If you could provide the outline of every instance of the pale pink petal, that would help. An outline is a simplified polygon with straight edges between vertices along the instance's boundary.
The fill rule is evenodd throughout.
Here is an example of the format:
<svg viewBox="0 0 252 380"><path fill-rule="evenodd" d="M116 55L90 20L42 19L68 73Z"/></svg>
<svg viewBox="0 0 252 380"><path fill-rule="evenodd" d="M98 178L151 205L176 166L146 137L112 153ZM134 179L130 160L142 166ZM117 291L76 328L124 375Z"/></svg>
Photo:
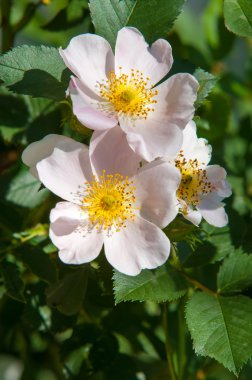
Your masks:
<svg viewBox="0 0 252 380"><path fill-rule="evenodd" d="M220 197L225 198L231 196L232 192L232 190L229 183L228 184L227 180L223 180L218 183L218 185L217 192Z"/></svg>
<svg viewBox="0 0 252 380"><path fill-rule="evenodd" d="M34 177L38 178L38 172L37 174L36 164L41 160L51 155L55 146L57 146L63 141L67 141L72 140L65 136L54 134L49 134L42 139L38 141L29 144L22 154L22 161L30 168L30 172Z"/></svg>
<svg viewBox="0 0 252 380"><path fill-rule="evenodd" d="M102 111L101 104L105 104L104 103L92 96L91 92L84 87L77 78L72 77L70 83L68 90L72 101L73 108L73 112L78 119L82 124L88 128L96 130L105 130L114 127L117 123L117 119L113 117L109 117Z"/></svg>
<svg viewBox="0 0 252 380"><path fill-rule="evenodd" d="M138 168L141 159L129 146L127 141L126 136L119 126L118 126L104 132L94 132L92 136L89 149L90 159L93 171L97 176L101 175L104 169L108 174L112 174L119 173L125 176L131 176L135 174Z"/></svg>
<svg viewBox="0 0 252 380"><path fill-rule="evenodd" d="M224 210L223 203L221 203L221 198L215 193L211 193L201 202L197 208L201 213L203 217L208 223L217 227L221 227L225 226L228 222L228 217Z"/></svg>
<svg viewBox="0 0 252 380"><path fill-rule="evenodd" d="M205 220L210 224L216 227L224 227L228 222L228 217L225 211L224 207L219 207L215 209L207 208L209 209L200 209L202 215Z"/></svg>
<svg viewBox="0 0 252 380"><path fill-rule="evenodd" d="M170 164L161 160L157 160L145 165L144 165L133 179L136 189L135 193L137 201L139 199L140 215L144 218L157 225L161 228L163 228L175 218L178 212L178 203L176 195L176 192L179 186L181 180L181 176L179 170Z"/></svg>
<svg viewBox="0 0 252 380"><path fill-rule="evenodd" d="M152 115L147 121L139 120L135 125L127 119L119 118L121 127L127 135L127 139L130 146L138 155L144 158L147 162L154 160L155 158L169 156L174 156L178 154L182 144L183 138L182 131L177 126L167 122L164 114L164 118L155 118L156 115Z"/></svg>
<svg viewBox="0 0 252 380"><path fill-rule="evenodd" d="M154 85L160 81L169 71L172 65L173 61L171 47L167 41L160 39L153 43L151 47L146 43L143 36L136 28L128 27L124 27L118 32L115 50L115 69L116 73L120 73L119 67L122 67L121 71L126 74L130 74L131 69L138 70L143 73L144 77L150 77L151 84Z"/></svg>
<svg viewBox="0 0 252 380"><path fill-rule="evenodd" d="M140 273L141 269L153 269L163 264L168 258L170 251L170 241L160 228L142 218L137 216L134 222L128 222L125 228L109 236L105 236L104 241L106 258L113 267L119 271L128 275L134 276Z"/></svg>
<svg viewBox="0 0 252 380"><path fill-rule="evenodd" d="M197 159L199 164L201 165L202 164L207 165L211 158L212 149L211 145L209 145L206 139L197 137L196 126L195 122L194 121L190 121L186 126L184 130L183 131L183 143L182 148L184 156L187 160L192 159Z"/></svg>
<svg viewBox="0 0 252 380"><path fill-rule="evenodd" d="M212 183L221 181L226 178L226 170L218 165L209 165L208 167L207 165L206 172L208 180Z"/></svg>
<svg viewBox="0 0 252 380"><path fill-rule="evenodd" d="M218 165L211 165L206 167L206 174L208 179L213 185L217 194L222 198L229 197L232 193L230 186L226 180L226 170Z"/></svg>
<svg viewBox="0 0 252 380"><path fill-rule="evenodd" d="M44 185L46 187L60 197L64 199L77 204L81 204L81 195L78 195L82 190L84 183L91 180L93 175L92 172L89 157L88 147L84 145L71 140L71 143L67 142L63 144L58 148L55 148L51 156L44 159L37 164L37 168L40 180Z"/></svg>
<svg viewBox="0 0 252 380"><path fill-rule="evenodd" d="M60 49L59 52L66 65L82 82L94 92L99 93L99 90L97 86L97 82L105 79L110 71L114 69L114 56L111 48L108 42L103 38L97 35L89 34L84 34L72 38L66 49Z"/></svg>
<svg viewBox="0 0 252 380"><path fill-rule="evenodd" d="M199 85L197 81L192 75L188 74L175 74L167 80L159 85L155 88L158 92L158 94L155 98L157 101L154 112L155 118L163 119L167 120L167 125L171 123L176 125L182 129L184 129L189 121L192 119L194 112L194 103L197 97L197 91ZM151 121L151 117L149 121L147 122Z"/></svg>
<svg viewBox="0 0 252 380"><path fill-rule="evenodd" d="M50 222L52 223L56 222L59 218L63 218L71 220L71 224L74 226L80 225L81 224L81 220L86 219L86 217L79 205L74 204L69 202L61 201L63 202L58 202L55 207L51 210L50 215ZM66 227L69 231L69 222ZM73 227L74 231L75 227Z"/></svg>
<svg viewBox="0 0 252 380"><path fill-rule="evenodd" d="M183 214L184 218L188 220L192 223L197 226L199 226L200 222L201 222L202 218L201 212L197 210L191 210L189 207L188 209L188 213L185 213Z"/></svg>
<svg viewBox="0 0 252 380"><path fill-rule="evenodd" d="M146 120L142 119L131 120L124 116L120 116L119 120L121 127L127 135L127 139L132 149L146 160L151 161L156 158L165 156L172 157L177 155L182 146L183 136L181 131L192 117L194 112L194 108L193 104L196 98L198 83L190 74L176 74L166 81L157 87L159 92L157 96L157 104L153 106L154 111L149 113Z"/></svg>
<svg viewBox="0 0 252 380"><path fill-rule="evenodd" d="M89 262L96 258L99 254L103 244L103 238L102 233L98 233L95 229L88 231L87 224L87 220L80 207L68 202L59 202L51 212L50 217L51 222L49 235L53 243L59 250L59 257L64 263L71 264L81 264Z"/></svg>

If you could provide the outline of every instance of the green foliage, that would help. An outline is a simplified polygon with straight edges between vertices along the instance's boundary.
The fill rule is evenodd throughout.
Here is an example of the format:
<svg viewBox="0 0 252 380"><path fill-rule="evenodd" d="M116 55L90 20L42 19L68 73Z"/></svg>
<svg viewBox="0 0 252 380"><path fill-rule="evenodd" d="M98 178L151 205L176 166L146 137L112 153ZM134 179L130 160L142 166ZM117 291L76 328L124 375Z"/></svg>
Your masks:
<svg viewBox="0 0 252 380"><path fill-rule="evenodd" d="M5 89L4 93L0 95L0 101L2 101L3 107L0 112L0 133L3 140L9 143L13 143L16 145L20 143L25 144L41 138L50 133L59 133L61 130L59 125L61 121L61 115L59 106L52 101L44 98L30 98L27 96L13 94ZM12 121L10 121L10 115L13 115ZM22 117L19 115L22 108Z"/></svg>
<svg viewBox="0 0 252 380"><path fill-rule="evenodd" d="M138 28L142 32L149 43L151 43L157 39L167 37L167 34L170 30L175 20L178 16L180 12L185 0L125 0L121 1L117 0L90 0L90 7L92 19L97 33L105 38L114 46L117 34L120 29L125 26L132 26Z"/></svg>
<svg viewBox="0 0 252 380"><path fill-rule="evenodd" d="M187 287L186 281L184 279L175 269L167 265L152 271L148 270L144 270L137 276L127 276L115 270L113 278L114 282L114 291L116 304L123 301L146 301L146 300L158 302L171 301L180 298L186 293Z"/></svg>
<svg viewBox="0 0 252 380"><path fill-rule="evenodd" d="M20 168L16 168L7 172L2 176L0 181L1 185L0 193L3 198L7 201L12 203L16 205L28 208L33 208L37 206L43 202L47 198L49 193L46 189L40 190L40 182L32 176L23 164Z"/></svg>
<svg viewBox="0 0 252 380"><path fill-rule="evenodd" d="M245 296L223 297L219 296L215 297L206 293L196 292L187 304L186 313L187 324L193 340L194 348L197 354L211 357L215 359L237 375L241 368L252 355L252 326L251 322L252 304L252 300Z"/></svg>
<svg viewBox="0 0 252 380"><path fill-rule="evenodd" d="M65 91L68 85L69 79L69 75L64 63L59 54L58 50L52 47L40 46L28 46L24 45L16 48L0 57L0 69L1 67L0 80L12 91L21 94L26 94L35 97L45 97L50 99L59 100L63 99L65 96Z"/></svg>
<svg viewBox="0 0 252 380"><path fill-rule="evenodd" d="M48 304L53 307L57 307L59 311L67 315L71 315L77 313L80 309L82 305L86 292L88 276L88 267L83 267L83 268L75 270L70 273L66 274L61 280L56 283L51 285L46 291Z"/></svg>
<svg viewBox="0 0 252 380"><path fill-rule="evenodd" d="M56 271L55 267L47 254L43 252L43 250L38 246L33 247L33 246L27 244L23 244L20 248L17 249L17 253L21 261L23 261L32 272L41 279L48 283L54 283L57 278Z"/></svg>
<svg viewBox="0 0 252 380"><path fill-rule="evenodd" d="M68 28L71 28L82 23L84 18L88 15L88 2L85 0L70 0L68 5L59 11L54 18L44 25L43 29L50 31L63 31Z"/></svg>
<svg viewBox="0 0 252 380"><path fill-rule="evenodd" d="M185 267L199 267L206 264L218 262L222 260L231 253L235 250L232 240L230 229L228 226L222 228L218 228L211 226L206 223L202 223L201 231L196 234L196 241L193 247L190 248L182 242L179 245L179 256L182 262Z"/></svg>
<svg viewBox="0 0 252 380"><path fill-rule="evenodd" d="M222 293L226 293L239 292L247 288L252 285L252 255L248 255L238 250L234 252L227 258L225 260L222 265L218 274L218 291Z"/></svg>
<svg viewBox="0 0 252 380"><path fill-rule="evenodd" d="M20 272L18 267L14 262L10 262L6 260L3 260L0 264L0 271L3 277L4 285L9 296L14 299L21 302L25 302L24 291L24 284L22 279L20 275Z"/></svg>
<svg viewBox="0 0 252 380"><path fill-rule="evenodd" d="M198 81L199 83L199 88L197 96L197 100L195 106L197 107L201 105L201 104L211 91L216 84L218 79L217 78L217 77L199 68L193 74Z"/></svg>
<svg viewBox="0 0 252 380"><path fill-rule="evenodd" d="M232 32L240 36L245 37L252 37L252 4L250 0L224 0L224 11L225 23L228 29Z"/></svg>

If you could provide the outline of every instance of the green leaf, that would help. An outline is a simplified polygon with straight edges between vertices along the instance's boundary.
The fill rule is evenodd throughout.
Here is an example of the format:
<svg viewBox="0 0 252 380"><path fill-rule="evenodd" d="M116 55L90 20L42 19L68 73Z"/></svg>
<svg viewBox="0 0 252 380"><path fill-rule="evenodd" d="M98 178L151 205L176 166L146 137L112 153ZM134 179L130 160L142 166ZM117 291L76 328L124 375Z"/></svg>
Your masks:
<svg viewBox="0 0 252 380"><path fill-rule="evenodd" d="M124 301L146 301L146 300L158 302L171 301L181 297L186 293L187 287L186 282L182 276L174 269L170 266L163 266L155 270L144 270L137 276L128 276L117 271L114 271L113 282L114 280L114 288L115 302L118 303Z"/></svg>
<svg viewBox="0 0 252 380"><path fill-rule="evenodd" d="M163 230L172 242L177 242L185 240L191 242L193 242L195 237L194 233L197 227L182 217L178 216Z"/></svg>
<svg viewBox="0 0 252 380"><path fill-rule="evenodd" d="M215 89L210 94L208 98L199 109L199 115L202 119L206 120L209 124L209 130L202 129L202 137L206 138L211 143L218 139L224 140L222 138L226 137L228 128L231 120L230 116L231 112L231 104L230 97L226 92Z"/></svg>
<svg viewBox="0 0 252 380"><path fill-rule="evenodd" d="M198 68L193 74L200 84L197 96L197 100L195 104L196 108L201 104L211 91L217 82L218 78L212 74L205 71L200 68Z"/></svg>
<svg viewBox="0 0 252 380"><path fill-rule="evenodd" d="M226 258L221 267L218 274L217 280L218 288L219 292L223 293L232 292L239 292L247 288L252 285L252 255L248 255L238 250L233 253L227 258Z"/></svg>
<svg viewBox="0 0 252 380"><path fill-rule="evenodd" d="M28 114L27 104L26 106L25 101L22 97L12 94L8 93L5 88L5 93L1 91L0 96L0 102L1 106L0 111L0 127L3 126L20 128L26 125L29 113Z"/></svg>
<svg viewBox="0 0 252 380"><path fill-rule="evenodd" d="M42 138L49 133L59 133L62 118L60 106L52 100L44 98L33 98L26 95L19 95L12 93L6 88L2 86L0 89L0 102L1 106L0 115L0 133L4 141L14 143L15 145L20 144L26 145L29 143Z"/></svg>
<svg viewBox="0 0 252 380"><path fill-rule="evenodd" d="M187 304L186 311L186 317L188 326L193 340L194 348L197 354L210 357L215 359L237 375L240 369L252 355L252 324L251 320L252 310L252 300L246 296L223 297L217 296L215 297L205 293L200 292L196 292Z"/></svg>
<svg viewBox="0 0 252 380"><path fill-rule="evenodd" d="M202 243L197 245L196 249L190 249L190 250L185 247L183 242L178 246L179 250L178 251L182 262L184 267L194 267L201 266L223 260L227 256L232 253L235 249L232 242L230 231L228 225L222 228L218 228L210 225L203 221L202 228L199 235L199 239Z"/></svg>
<svg viewBox="0 0 252 380"><path fill-rule="evenodd" d="M240 36L245 37L252 37L252 4L251 0L224 0L224 12L225 24L228 29L232 32Z"/></svg>
<svg viewBox="0 0 252 380"><path fill-rule="evenodd" d="M0 268L3 278L5 287L8 295L12 298L16 300L21 302L25 302L25 298L23 293L24 291L24 284L20 276L20 273L18 268L16 264L11 262L6 261L8 260L3 260L1 263Z"/></svg>
<svg viewBox="0 0 252 380"><path fill-rule="evenodd" d="M212 245L215 249L215 251L211 261L212 262L220 261L221 260L231 253L234 249L232 242L229 225L221 228L212 226L207 224L208 223L204 223L202 234L203 241L206 242L206 241ZM203 252L204 250L204 245L199 247Z"/></svg>
<svg viewBox="0 0 252 380"><path fill-rule="evenodd" d="M95 27L96 33L102 36L108 40L113 47L114 45L118 31L125 26L132 26L138 28L143 34L150 44L158 38L165 38L170 30L175 20L178 16L181 10L185 0L111 0L90 0L90 8L92 20Z"/></svg>
<svg viewBox="0 0 252 380"><path fill-rule="evenodd" d="M47 302L49 306L58 308L58 310L67 315L72 315L78 312L82 305L86 292L87 285L88 279L88 266L85 266L80 269L74 270L66 275L58 282L50 286L49 287L46 292L47 296Z"/></svg>
<svg viewBox="0 0 252 380"><path fill-rule="evenodd" d="M49 192L45 189L39 191L40 187L40 182L31 175L26 167L23 165L19 168L15 168L7 172L1 176L0 185L0 195L7 201L19 206L25 207L31 209L37 206L43 202L48 196Z"/></svg>
<svg viewBox="0 0 252 380"><path fill-rule="evenodd" d="M68 85L69 79L69 72L59 54L58 50L52 47L38 46L28 46L24 45L15 48L11 51L0 57L0 80L12 91L17 93L30 95L34 97L43 97L56 100L60 100L65 98L65 91Z"/></svg>
<svg viewBox="0 0 252 380"><path fill-rule="evenodd" d="M17 251L20 256L19 258L27 265L34 274L43 280L49 283L55 282L57 277L56 274L56 269L52 262L47 254L42 251L39 247L33 247L26 244L20 247Z"/></svg>

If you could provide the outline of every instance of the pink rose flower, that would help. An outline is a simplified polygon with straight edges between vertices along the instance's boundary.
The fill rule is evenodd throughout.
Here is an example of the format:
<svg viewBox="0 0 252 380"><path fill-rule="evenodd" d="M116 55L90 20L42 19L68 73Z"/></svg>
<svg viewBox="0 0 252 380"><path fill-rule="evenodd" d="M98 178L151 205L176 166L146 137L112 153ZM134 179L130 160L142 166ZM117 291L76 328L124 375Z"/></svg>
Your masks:
<svg viewBox="0 0 252 380"><path fill-rule="evenodd" d="M32 170L46 187L66 201L57 203L50 215L50 237L52 241L59 250L59 257L63 262L71 264L80 264L89 262L97 257L104 245L106 258L114 268L128 275L136 275L144 268L150 269L162 265L168 258L170 251L170 242L162 229L175 218L177 211L177 203L176 194L180 181L180 175L177 169L169 163L158 159L139 168L140 158L128 145L125 133L118 126L106 131L95 131L89 147L64 136L51 135L27 147L23 153L24 161L32 166ZM42 155L43 149L48 153ZM48 150L48 140L50 146Z"/></svg>
<svg viewBox="0 0 252 380"><path fill-rule="evenodd" d="M108 42L103 38L97 35L89 34L80 35L73 38L66 49L60 49L60 53L66 65L75 75L71 79L68 91L73 103L73 111L81 123L92 129L101 131L115 127L118 123L126 134L128 143L133 150L147 161L151 161L158 157L177 154L182 144L182 131L193 115L198 86L197 80L191 74L175 74L162 83L158 84L170 70L173 62L171 47L167 41L162 39L157 40L149 47L141 33L137 29L130 27L125 27L118 32L114 55Z"/></svg>
<svg viewBox="0 0 252 380"><path fill-rule="evenodd" d="M208 165L211 158L212 149L205 139L197 137L195 124L192 120L187 125L183 132L183 144L180 152L174 160L170 160L179 170L181 174L181 182L177 194L179 206L179 210L186 219L190 220L193 224L198 225L203 217L208 223L217 227L224 227L228 222L228 217L225 211L222 201L225 197L231 196L231 190L226 178L226 170L218 165Z"/></svg>

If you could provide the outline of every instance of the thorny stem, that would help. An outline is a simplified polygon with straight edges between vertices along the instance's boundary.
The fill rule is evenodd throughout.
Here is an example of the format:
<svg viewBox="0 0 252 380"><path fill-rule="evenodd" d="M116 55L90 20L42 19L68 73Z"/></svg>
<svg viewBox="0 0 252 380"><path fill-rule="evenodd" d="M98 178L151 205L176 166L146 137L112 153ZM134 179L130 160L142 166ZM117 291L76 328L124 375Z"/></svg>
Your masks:
<svg viewBox="0 0 252 380"><path fill-rule="evenodd" d="M163 323L165 334L165 343L166 353L168 368L168 372L170 375L170 379L173 380L177 380L173 361L172 356L172 346L171 346L169 333L168 326L168 322L167 303L165 303L163 304L162 313Z"/></svg>

